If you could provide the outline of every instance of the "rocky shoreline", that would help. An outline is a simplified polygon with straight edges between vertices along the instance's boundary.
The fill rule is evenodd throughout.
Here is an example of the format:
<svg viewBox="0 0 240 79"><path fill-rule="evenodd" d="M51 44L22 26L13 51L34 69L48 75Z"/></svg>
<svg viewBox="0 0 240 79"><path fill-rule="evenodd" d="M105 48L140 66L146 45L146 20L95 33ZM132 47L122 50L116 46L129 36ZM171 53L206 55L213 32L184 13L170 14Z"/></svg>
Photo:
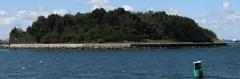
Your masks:
<svg viewBox="0 0 240 79"><path fill-rule="evenodd" d="M218 47L222 47L227 46L227 43L163 43L165 44L161 43L133 43L129 44L11 44L7 46L0 46L0 48L4 48L19 49L83 49L81 50L88 49L166 49L183 48L203 48Z"/></svg>

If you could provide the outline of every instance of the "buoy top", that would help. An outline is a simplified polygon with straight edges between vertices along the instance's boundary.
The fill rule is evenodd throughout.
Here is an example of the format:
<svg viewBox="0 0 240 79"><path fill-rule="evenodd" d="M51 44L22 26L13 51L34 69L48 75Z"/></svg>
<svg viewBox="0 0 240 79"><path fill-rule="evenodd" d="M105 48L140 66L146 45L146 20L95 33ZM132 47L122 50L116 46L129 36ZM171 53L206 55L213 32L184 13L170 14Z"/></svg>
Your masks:
<svg viewBox="0 0 240 79"><path fill-rule="evenodd" d="M202 61L201 61L192 62L195 64L200 63L202 63Z"/></svg>

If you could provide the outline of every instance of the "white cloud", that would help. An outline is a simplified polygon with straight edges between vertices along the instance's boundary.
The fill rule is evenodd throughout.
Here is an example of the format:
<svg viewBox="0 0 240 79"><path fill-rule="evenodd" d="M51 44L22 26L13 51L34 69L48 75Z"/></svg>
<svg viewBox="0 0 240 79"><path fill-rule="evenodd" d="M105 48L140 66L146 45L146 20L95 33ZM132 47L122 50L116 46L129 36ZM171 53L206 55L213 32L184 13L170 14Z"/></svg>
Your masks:
<svg viewBox="0 0 240 79"><path fill-rule="evenodd" d="M31 21L36 19L37 17L42 16L47 16L49 13L48 12L43 10L32 11L20 10L22 11L18 11L16 15L17 18L23 20L30 20Z"/></svg>
<svg viewBox="0 0 240 79"><path fill-rule="evenodd" d="M224 10L229 9L230 5L230 3L226 1L226 2L223 3L223 9L226 9Z"/></svg>
<svg viewBox="0 0 240 79"><path fill-rule="evenodd" d="M122 7L126 10L129 11L133 11L134 9L132 6L128 5L118 6L114 6L110 4L110 0L89 0L88 3L89 4L92 6L92 10L96 9L97 8L104 8L106 10L112 10L116 8L117 7Z"/></svg>
<svg viewBox="0 0 240 79"><path fill-rule="evenodd" d="M68 11L64 9L57 9L53 10L52 14L53 12L53 14L57 14L62 16L68 13Z"/></svg>
<svg viewBox="0 0 240 79"><path fill-rule="evenodd" d="M7 16L8 15L6 11L0 11L0 16Z"/></svg>
<svg viewBox="0 0 240 79"><path fill-rule="evenodd" d="M16 21L15 23L20 25L24 29L28 26L32 24L32 22L36 20L39 16L44 16L46 17L51 14L58 14L62 16L68 13L65 9L56 9L52 11L48 11L41 9L36 10L31 11L23 10L17 11L16 15L13 17L16 17Z"/></svg>
<svg viewBox="0 0 240 79"><path fill-rule="evenodd" d="M201 17L195 18L195 20L199 25L203 27L214 31L219 37L223 39L223 38L226 39L232 39L237 37L240 33L240 26L239 28L240 22L240 13L238 12L229 12L223 11L225 12L220 12L210 13L209 15ZM236 38L239 38L240 39L239 37Z"/></svg>
<svg viewBox="0 0 240 79"><path fill-rule="evenodd" d="M127 11L133 11L134 9L132 6L128 5L123 5L122 8L123 8Z"/></svg>
<svg viewBox="0 0 240 79"><path fill-rule="evenodd" d="M22 10L17 12L19 14L23 14L27 12L26 10Z"/></svg>
<svg viewBox="0 0 240 79"><path fill-rule="evenodd" d="M205 24L206 23L206 19L196 19L194 20L198 23Z"/></svg>
<svg viewBox="0 0 240 79"><path fill-rule="evenodd" d="M33 23L33 21L35 21L39 16L43 16L47 17L49 14L54 13L62 15L62 14L66 14L67 12L66 10L62 9L57 9L52 11L48 11L41 9L37 9L39 10L31 10L33 11L26 10L22 10L15 12L17 13L12 15L6 14L8 13L4 11L0 11L0 29L4 29L5 30L1 30L0 37L3 38L8 38L9 33L13 27L17 27L23 29L25 29Z"/></svg>
<svg viewBox="0 0 240 79"><path fill-rule="evenodd" d="M32 16L38 17L39 16L44 16L48 15L48 13L43 11L33 11L28 13Z"/></svg>
<svg viewBox="0 0 240 79"><path fill-rule="evenodd" d="M8 13L5 11L0 11L0 26L5 25L7 25L13 22L16 18L14 17L8 16Z"/></svg>
<svg viewBox="0 0 240 79"><path fill-rule="evenodd" d="M16 21L12 24L15 24L15 28L17 24L17 26L18 28L25 29L29 26L36 20L38 20L36 19L40 16L45 16L46 17L51 13L53 13L42 9L38 9L36 10L23 10L17 11L17 12L14 17L16 17Z"/></svg>
<svg viewBox="0 0 240 79"><path fill-rule="evenodd" d="M2 17L4 18L0 18L0 26L5 25L11 24L13 22L15 22L13 21L17 18L13 17Z"/></svg>
<svg viewBox="0 0 240 79"><path fill-rule="evenodd" d="M109 0L90 0L90 2L88 3L101 7L109 4Z"/></svg>
<svg viewBox="0 0 240 79"><path fill-rule="evenodd" d="M103 8L107 10L111 10L115 8L114 6L110 5L110 4L109 0L89 0L89 2L88 3L92 5L92 10L93 10L97 8Z"/></svg>
<svg viewBox="0 0 240 79"><path fill-rule="evenodd" d="M180 12L176 9L174 8L170 8L166 10L165 10L167 14L174 15L178 14Z"/></svg>
<svg viewBox="0 0 240 79"><path fill-rule="evenodd" d="M240 13L233 13L229 15L226 19L231 20L240 20Z"/></svg>

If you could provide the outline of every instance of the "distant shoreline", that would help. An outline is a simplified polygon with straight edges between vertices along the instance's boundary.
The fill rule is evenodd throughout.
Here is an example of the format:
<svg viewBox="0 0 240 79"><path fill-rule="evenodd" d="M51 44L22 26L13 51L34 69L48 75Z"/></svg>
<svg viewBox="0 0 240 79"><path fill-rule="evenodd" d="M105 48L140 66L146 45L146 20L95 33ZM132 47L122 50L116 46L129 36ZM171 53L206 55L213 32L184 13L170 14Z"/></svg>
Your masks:
<svg viewBox="0 0 240 79"><path fill-rule="evenodd" d="M16 44L4 45L0 45L0 48L20 49L82 49L80 50L89 49L87 50L96 49L168 49L185 48L207 48L218 47L222 47L227 46L227 43L125 43L116 43L106 44L102 43L104 44Z"/></svg>
<svg viewBox="0 0 240 79"><path fill-rule="evenodd" d="M9 48L10 46L11 45L5 44L0 44L0 48Z"/></svg>

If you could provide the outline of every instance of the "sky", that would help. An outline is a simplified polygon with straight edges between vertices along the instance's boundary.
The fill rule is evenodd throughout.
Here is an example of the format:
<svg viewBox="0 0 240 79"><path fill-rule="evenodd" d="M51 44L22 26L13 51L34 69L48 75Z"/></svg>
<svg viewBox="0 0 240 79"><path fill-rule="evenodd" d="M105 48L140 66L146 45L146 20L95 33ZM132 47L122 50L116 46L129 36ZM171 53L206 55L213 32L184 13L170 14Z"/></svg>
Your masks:
<svg viewBox="0 0 240 79"><path fill-rule="evenodd" d="M150 10L155 11L166 11L170 15L176 15L185 16L194 19L201 27L209 29L216 33L220 39L240 39L240 0L1 0L0 3L0 39L9 39L9 33L11 29L15 27L25 29L30 26L31 26L32 22L36 21L38 16L46 16L46 17L50 14L56 14L63 15L68 13L73 14L79 12L83 13L90 12L96 8L104 8L107 10L112 10L119 7L122 7L129 11L136 12L145 12Z"/></svg>

